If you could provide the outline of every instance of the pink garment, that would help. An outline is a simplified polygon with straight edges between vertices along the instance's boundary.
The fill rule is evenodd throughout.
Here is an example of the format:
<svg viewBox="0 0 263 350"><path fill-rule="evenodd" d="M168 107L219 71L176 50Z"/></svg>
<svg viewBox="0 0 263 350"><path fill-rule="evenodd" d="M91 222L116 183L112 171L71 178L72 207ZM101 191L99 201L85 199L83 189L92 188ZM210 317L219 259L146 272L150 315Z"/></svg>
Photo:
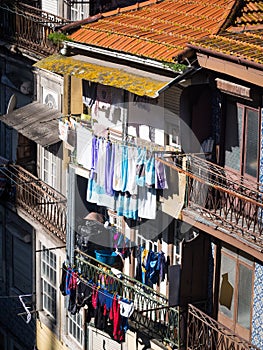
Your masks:
<svg viewBox="0 0 263 350"><path fill-rule="evenodd" d="M110 313L110 317L113 321L113 338L118 341L123 341L124 339L124 333L122 329L121 331L121 323L120 306L119 302L116 296L116 294L113 299L113 301L112 308Z"/></svg>
<svg viewBox="0 0 263 350"><path fill-rule="evenodd" d="M98 295L98 291L96 287L94 285L93 288L92 294L92 298L91 302L92 300L92 305L95 310L97 307Z"/></svg>

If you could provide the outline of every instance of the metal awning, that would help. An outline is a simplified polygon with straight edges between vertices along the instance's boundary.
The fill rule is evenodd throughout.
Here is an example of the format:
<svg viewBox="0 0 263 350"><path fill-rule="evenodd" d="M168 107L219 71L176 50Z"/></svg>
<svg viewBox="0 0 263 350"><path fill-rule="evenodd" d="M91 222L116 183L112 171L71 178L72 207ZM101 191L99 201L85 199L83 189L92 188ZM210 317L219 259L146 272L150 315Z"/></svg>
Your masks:
<svg viewBox="0 0 263 350"><path fill-rule="evenodd" d="M171 77L143 71L135 68L93 58L85 56L79 55L68 57L56 54L41 60L34 64L35 67L47 70L62 75L70 75L82 79L101 84L123 89L140 96L147 96L153 98L159 97L159 92L164 90L165 87L170 85L173 80L178 76L178 73Z"/></svg>
<svg viewBox="0 0 263 350"><path fill-rule="evenodd" d="M53 109L46 105L36 101L15 110L10 113L0 116L0 121L11 127L15 129L24 136L33 141L43 146L47 146L61 141L59 137L58 130L58 118L61 117L61 113L57 110Z"/></svg>

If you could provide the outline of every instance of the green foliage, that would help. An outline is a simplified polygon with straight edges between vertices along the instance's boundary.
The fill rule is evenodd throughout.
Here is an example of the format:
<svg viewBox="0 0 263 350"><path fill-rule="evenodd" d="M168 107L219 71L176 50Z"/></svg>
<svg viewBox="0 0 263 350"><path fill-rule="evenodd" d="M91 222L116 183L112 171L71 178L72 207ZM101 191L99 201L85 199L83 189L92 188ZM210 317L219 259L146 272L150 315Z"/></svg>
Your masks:
<svg viewBox="0 0 263 350"><path fill-rule="evenodd" d="M64 41L70 41L70 40L66 34L58 32L53 32L48 35L48 39L54 43L54 44L58 44Z"/></svg>
<svg viewBox="0 0 263 350"><path fill-rule="evenodd" d="M187 68L187 66L182 64L169 62L164 62L164 67L168 68L176 72L184 72Z"/></svg>

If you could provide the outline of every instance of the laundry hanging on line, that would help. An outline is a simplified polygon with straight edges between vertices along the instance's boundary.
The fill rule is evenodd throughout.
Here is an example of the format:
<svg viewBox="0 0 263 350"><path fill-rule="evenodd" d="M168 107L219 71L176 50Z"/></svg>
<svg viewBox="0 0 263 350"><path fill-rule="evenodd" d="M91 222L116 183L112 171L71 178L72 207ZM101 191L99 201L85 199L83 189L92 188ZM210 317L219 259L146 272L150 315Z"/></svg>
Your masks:
<svg viewBox="0 0 263 350"><path fill-rule="evenodd" d="M68 306L68 311L73 315L79 312L83 307L86 312L86 321L89 322L93 320L95 328L105 331L109 328L112 328L112 335L113 339L120 342L125 341L125 334L129 328L128 319L132 316L134 309L134 305L133 301L124 298L116 293L115 279L110 276L106 276L102 273L98 277L97 283L93 282L93 280L85 281L78 270L63 262L62 269L62 273L60 287L61 294L69 297ZM110 323L112 327L108 327Z"/></svg>

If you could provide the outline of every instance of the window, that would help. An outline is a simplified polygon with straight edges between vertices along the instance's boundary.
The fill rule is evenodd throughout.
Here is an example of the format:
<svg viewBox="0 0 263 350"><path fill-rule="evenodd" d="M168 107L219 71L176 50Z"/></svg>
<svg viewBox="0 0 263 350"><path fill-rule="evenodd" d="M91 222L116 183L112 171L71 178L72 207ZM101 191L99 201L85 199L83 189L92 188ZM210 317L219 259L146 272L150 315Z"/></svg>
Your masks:
<svg viewBox="0 0 263 350"><path fill-rule="evenodd" d="M32 289L32 246L31 242L25 242L18 238L13 235L13 286L19 290L24 293L29 293ZM24 237L30 236L29 234Z"/></svg>
<svg viewBox="0 0 263 350"><path fill-rule="evenodd" d="M241 175L247 175L255 178L257 177L258 165L259 141L259 128L260 122L259 115L259 111L243 105L237 105L236 108L233 104L229 104L228 107L226 126L225 165L237 171Z"/></svg>
<svg viewBox="0 0 263 350"><path fill-rule="evenodd" d="M57 274L56 270L57 266L57 259L55 254L49 250L43 245L41 245L41 274L42 290L43 300L42 298L43 305L43 309L50 313L56 319L56 288Z"/></svg>
<svg viewBox="0 0 263 350"><path fill-rule="evenodd" d="M71 6L71 20L73 21L82 20L84 17L84 11L83 4L79 3L73 3Z"/></svg>
<svg viewBox="0 0 263 350"><path fill-rule="evenodd" d="M44 149L43 160L43 179L46 183L55 188L56 184L56 160L54 154L51 153L46 150L48 149Z"/></svg>
<svg viewBox="0 0 263 350"><path fill-rule="evenodd" d="M47 149L43 147L39 146L39 150L40 168L40 178L46 183L58 191L61 192L62 181L60 176L61 172L62 164L62 147L60 147L60 143L55 143L57 144L52 145Z"/></svg>
<svg viewBox="0 0 263 350"><path fill-rule="evenodd" d="M68 333L81 345L83 345L84 335L83 327L82 316L81 312L74 315L73 315L70 313L68 313Z"/></svg>
<svg viewBox="0 0 263 350"><path fill-rule="evenodd" d="M219 304L219 312L221 319L221 321L224 320L225 324L234 331L240 334L245 338L249 339L251 323L251 316L253 301L253 262L242 256L234 253L224 248L222 251L220 283Z"/></svg>

